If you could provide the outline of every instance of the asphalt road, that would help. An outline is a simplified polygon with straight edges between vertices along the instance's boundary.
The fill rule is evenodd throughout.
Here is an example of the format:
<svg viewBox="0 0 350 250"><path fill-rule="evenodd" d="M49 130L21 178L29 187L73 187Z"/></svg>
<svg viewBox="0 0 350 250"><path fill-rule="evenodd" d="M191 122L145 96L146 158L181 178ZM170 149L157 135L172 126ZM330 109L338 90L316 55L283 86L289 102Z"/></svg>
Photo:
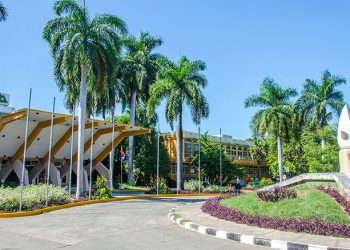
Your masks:
<svg viewBox="0 0 350 250"><path fill-rule="evenodd" d="M199 249L203 250L208 249L268 249L261 247L255 247L226 240L218 239L181 228L169 220L167 216L169 209L179 204L196 201L194 198L182 199L156 199L134 200L89 205L60 210L36 216L17 218L0 219L0 249L33 249L37 250L46 249L99 249Z"/></svg>

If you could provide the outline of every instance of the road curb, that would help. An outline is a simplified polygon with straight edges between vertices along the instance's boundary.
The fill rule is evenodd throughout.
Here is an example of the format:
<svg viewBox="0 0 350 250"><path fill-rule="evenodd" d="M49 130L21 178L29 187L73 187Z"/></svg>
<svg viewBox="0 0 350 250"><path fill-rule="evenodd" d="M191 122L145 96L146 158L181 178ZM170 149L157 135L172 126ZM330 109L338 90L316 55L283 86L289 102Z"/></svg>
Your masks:
<svg viewBox="0 0 350 250"><path fill-rule="evenodd" d="M326 246L310 244L301 243L297 242L292 242L276 239L267 238L250 235L247 235L234 232L229 232L208 227L194 223L189 220L181 218L180 216L176 214L176 208L180 207L177 206L169 210L168 216L170 220L182 227L188 230L194 231L202 234L222 239L231 240L242 243L250 245L262 246L267 247L280 249L285 250L350 250L350 248L342 248Z"/></svg>
<svg viewBox="0 0 350 250"><path fill-rule="evenodd" d="M62 205L52 206L40 209L28 211L19 212L1 213L0 214L0 218L6 218L21 217L37 215L47 212L54 211L62 209L93 204L111 202L117 201L121 201L137 199L152 199L167 198L182 197L186 197L199 196L197 197L206 196L220 196L223 194L206 194L202 193L200 194L170 194L148 195L143 195L124 197L115 197L107 199L91 200L72 203L64 204Z"/></svg>

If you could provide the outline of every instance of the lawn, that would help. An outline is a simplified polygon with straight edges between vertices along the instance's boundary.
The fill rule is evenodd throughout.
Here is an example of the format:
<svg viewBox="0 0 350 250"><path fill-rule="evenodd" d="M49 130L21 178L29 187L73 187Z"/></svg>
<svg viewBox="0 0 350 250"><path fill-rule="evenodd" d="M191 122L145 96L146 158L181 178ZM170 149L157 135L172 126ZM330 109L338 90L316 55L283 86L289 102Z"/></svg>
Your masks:
<svg viewBox="0 0 350 250"><path fill-rule="evenodd" d="M148 187L142 186L135 186L124 184L123 185L125 190L140 190L147 191L151 188Z"/></svg>
<svg viewBox="0 0 350 250"><path fill-rule="evenodd" d="M341 223L349 225L350 223L350 219L334 200L328 195L314 188L313 186L323 184L329 185L330 183L314 182L309 182L294 187L298 193L298 197L293 199L286 199L276 202L265 202L258 199L255 193L251 193L231 198L221 200L220 203L225 206L233 208L245 213L255 215L262 215L271 217L286 218L320 219L324 221ZM335 182L330 185L335 186Z"/></svg>

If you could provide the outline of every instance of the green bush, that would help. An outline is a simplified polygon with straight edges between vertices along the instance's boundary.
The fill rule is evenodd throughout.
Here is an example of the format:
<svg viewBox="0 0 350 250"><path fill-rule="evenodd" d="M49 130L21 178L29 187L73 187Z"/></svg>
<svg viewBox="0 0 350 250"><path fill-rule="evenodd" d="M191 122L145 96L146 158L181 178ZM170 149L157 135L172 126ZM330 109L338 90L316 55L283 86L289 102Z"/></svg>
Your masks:
<svg viewBox="0 0 350 250"><path fill-rule="evenodd" d="M24 186L23 191L22 210L31 210L41 208L46 205L46 185L42 184L35 185L34 184L30 185ZM10 212L11 211L18 211L20 206L20 187L13 188L11 187L0 187L0 211ZM72 198L68 192L65 188L61 188L53 185L49 185L48 202L49 205L56 205L68 203L72 202Z"/></svg>
<svg viewBox="0 0 350 250"><path fill-rule="evenodd" d="M235 190L235 188L231 186L224 186L222 187L218 185L208 185L208 186L204 188L203 192L206 193L221 193L230 192Z"/></svg>
<svg viewBox="0 0 350 250"><path fill-rule="evenodd" d="M261 188L265 186L268 186L273 184L273 182L271 178L262 178L260 181L258 186L260 187L258 188Z"/></svg>
<svg viewBox="0 0 350 250"><path fill-rule="evenodd" d="M202 181L191 179L192 180L185 181L184 184L184 189L187 190L194 192L198 191L199 186L200 184L200 189L203 190L204 190L204 188L203 181Z"/></svg>
<svg viewBox="0 0 350 250"><path fill-rule="evenodd" d="M95 183L96 189L92 197L94 199L112 198L112 191L108 185L108 182L104 175L100 175L102 176L97 176L97 179Z"/></svg>
<svg viewBox="0 0 350 250"><path fill-rule="evenodd" d="M164 194L171 193L171 191L168 186L167 184L167 180L165 178L161 177L159 180L159 192L160 194Z"/></svg>

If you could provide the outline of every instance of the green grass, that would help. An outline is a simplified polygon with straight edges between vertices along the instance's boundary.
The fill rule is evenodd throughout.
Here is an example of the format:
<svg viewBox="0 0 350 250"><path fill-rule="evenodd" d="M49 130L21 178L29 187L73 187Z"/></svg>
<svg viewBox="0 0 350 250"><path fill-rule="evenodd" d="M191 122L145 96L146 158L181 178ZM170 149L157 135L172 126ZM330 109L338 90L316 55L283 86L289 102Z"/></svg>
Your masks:
<svg viewBox="0 0 350 250"><path fill-rule="evenodd" d="M124 185L124 189L129 190L142 190L147 191L151 188L148 187L142 186L133 186L125 184L122 185Z"/></svg>
<svg viewBox="0 0 350 250"><path fill-rule="evenodd" d="M325 221L332 222L336 222L346 224L350 224L350 218L331 197L321 191L317 190L312 186L322 184L336 186L335 183L314 182L310 182L292 187L298 191L298 197L293 199L287 199L276 202L265 202L258 199L255 193L251 193L231 198L221 200L221 204L249 214L283 218L295 218L314 219L318 218Z"/></svg>

